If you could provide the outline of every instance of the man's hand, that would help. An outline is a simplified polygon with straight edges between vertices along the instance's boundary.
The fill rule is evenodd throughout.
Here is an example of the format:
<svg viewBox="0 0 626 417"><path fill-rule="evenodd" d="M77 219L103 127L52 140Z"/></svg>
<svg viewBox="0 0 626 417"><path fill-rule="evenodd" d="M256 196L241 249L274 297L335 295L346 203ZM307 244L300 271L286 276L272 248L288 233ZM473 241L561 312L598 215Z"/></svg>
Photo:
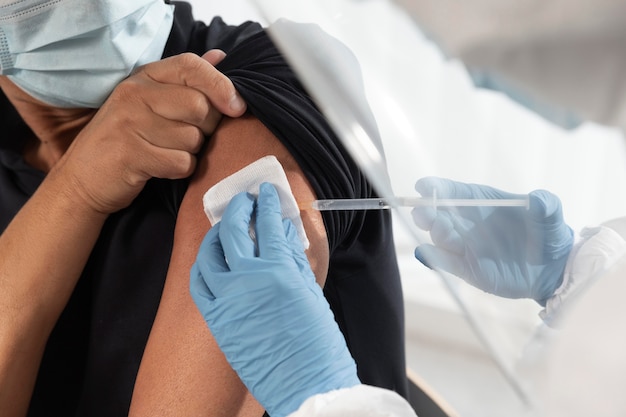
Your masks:
<svg viewBox="0 0 626 417"><path fill-rule="evenodd" d="M172 57L140 67L129 77L118 85L90 122L79 134L55 169L60 174L66 175L69 193L80 198L95 210L104 213L111 213L128 206L151 177L174 179L187 177L194 171L196 163L195 155L202 147L205 135L213 133L223 114L232 117L241 116L247 107L237 93L231 81L214 67L225 55L221 50L211 50L202 57L189 53Z"/></svg>

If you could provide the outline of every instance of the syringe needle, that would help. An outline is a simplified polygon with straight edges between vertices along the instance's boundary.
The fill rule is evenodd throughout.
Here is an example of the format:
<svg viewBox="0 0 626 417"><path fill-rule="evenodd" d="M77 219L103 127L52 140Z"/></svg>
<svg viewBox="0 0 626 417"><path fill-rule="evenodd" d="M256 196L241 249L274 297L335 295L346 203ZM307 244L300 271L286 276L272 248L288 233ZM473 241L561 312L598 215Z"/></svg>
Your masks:
<svg viewBox="0 0 626 417"><path fill-rule="evenodd" d="M375 198L353 199L328 199L311 201L299 204L300 210L312 209L320 211L341 210L373 210L388 209L396 207L413 207L422 206L443 207L467 207L476 206L509 207L524 207L528 208L528 198L514 199L442 199L434 197L394 197L392 198Z"/></svg>

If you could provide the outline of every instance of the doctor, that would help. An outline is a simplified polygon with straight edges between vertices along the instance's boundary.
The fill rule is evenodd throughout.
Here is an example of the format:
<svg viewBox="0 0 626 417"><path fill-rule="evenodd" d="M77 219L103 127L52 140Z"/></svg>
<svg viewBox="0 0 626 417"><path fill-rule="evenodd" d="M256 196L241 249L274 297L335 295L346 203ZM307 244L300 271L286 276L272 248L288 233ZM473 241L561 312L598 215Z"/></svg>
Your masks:
<svg viewBox="0 0 626 417"><path fill-rule="evenodd" d="M250 391L272 416L343 416L358 412L360 416L416 416L409 404L396 393L360 384L355 365L320 288L316 283L296 232L290 221L281 219L280 204L274 187L266 183L261 186L258 198L242 192L232 199L221 221L206 235L191 273L191 294L228 361ZM564 222L560 201L554 194L540 190L528 194L529 208L468 208L463 211L422 208L413 210L417 225L431 232L435 245L421 245L416 250L416 257L427 265L450 271L485 291L509 298L531 298L547 308L541 313L545 320L552 320L565 300L576 299L579 291L607 271L626 253L626 242L614 229L604 226L583 230L575 244L574 231ZM424 196L434 190L444 198L521 198L487 186L460 183L440 178L423 178L415 186ZM253 218L255 222L256 242L250 237L249 230ZM496 236L495 230L504 231L487 244L480 236Z"/></svg>

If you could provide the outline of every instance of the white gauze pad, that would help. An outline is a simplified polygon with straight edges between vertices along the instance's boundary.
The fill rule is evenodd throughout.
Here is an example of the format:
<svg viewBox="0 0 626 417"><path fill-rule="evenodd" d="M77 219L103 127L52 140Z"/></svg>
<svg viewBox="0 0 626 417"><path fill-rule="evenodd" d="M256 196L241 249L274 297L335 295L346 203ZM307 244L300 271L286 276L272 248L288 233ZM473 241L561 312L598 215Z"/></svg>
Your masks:
<svg viewBox="0 0 626 417"><path fill-rule="evenodd" d="M216 224L221 218L230 200L237 194L241 192L247 192L258 197L260 184L264 182L271 183L277 190L281 206L282 217L290 219L295 226L299 237L305 249L309 248L309 242L302 221L297 203L292 193L284 171L281 165L274 156L265 156L222 180L209 189L203 196L204 211L212 224Z"/></svg>

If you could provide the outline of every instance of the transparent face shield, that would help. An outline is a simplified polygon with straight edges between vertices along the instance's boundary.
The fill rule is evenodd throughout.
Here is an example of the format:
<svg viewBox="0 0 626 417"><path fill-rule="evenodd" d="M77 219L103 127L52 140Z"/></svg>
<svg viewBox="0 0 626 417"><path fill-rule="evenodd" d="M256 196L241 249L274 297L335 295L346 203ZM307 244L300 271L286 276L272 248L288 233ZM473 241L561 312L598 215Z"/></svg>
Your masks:
<svg viewBox="0 0 626 417"><path fill-rule="evenodd" d="M537 407L532 381L538 367L532 350L541 345L541 306L533 300L500 298L473 287L452 274L427 268L412 255L416 246L432 242L432 235L417 227L412 217L412 202L399 197L419 197L414 185L421 178L435 176L465 183L482 184L523 196L536 189L549 190L561 199L566 223L576 232L588 225L595 225L626 214L626 194L620 190L626 182L626 166L623 137L619 132L588 123L575 130L563 130L497 92L477 89L462 64L445 56L399 4L385 0L254 0L266 20L270 34L286 56L348 150L393 212L395 236L406 301L407 337L427 338L441 346L437 354L421 352L419 347L409 347L409 364L447 398L450 387L463 390L468 400L492 408L494 387L498 387L498 401L511 416ZM475 384L471 366L456 367L457 359L469 355L488 364L484 384ZM501 237L483 232L481 238L485 247ZM446 210L462 210L452 204Z"/></svg>

